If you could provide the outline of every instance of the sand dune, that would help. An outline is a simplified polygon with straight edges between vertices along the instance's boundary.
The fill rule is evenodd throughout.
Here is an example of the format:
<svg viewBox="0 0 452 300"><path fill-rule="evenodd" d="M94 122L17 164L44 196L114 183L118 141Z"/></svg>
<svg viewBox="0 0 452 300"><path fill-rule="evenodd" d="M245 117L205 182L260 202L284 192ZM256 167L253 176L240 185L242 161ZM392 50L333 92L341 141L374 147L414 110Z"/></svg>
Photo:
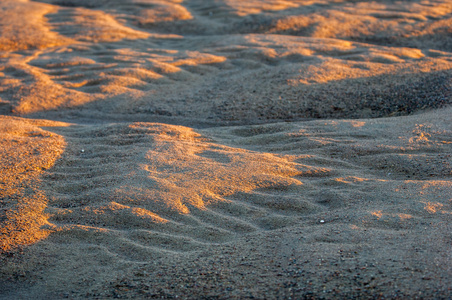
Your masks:
<svg viewBox="0 0 452 300"><path fill-rule="evenodd" d="M452 148L452 31L452 5L447 1L297 1L175 0L21 1L0 2L0 299L123 298L342 298L449 298L451 282Z"/></svg>

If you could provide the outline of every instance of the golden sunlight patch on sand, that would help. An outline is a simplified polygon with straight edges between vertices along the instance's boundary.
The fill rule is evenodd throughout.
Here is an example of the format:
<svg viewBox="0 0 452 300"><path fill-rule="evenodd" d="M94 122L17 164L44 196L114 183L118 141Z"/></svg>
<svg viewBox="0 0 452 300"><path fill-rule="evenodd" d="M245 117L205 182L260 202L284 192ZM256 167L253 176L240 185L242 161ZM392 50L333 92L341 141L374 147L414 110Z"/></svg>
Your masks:
<svg viewBox="0 0 452 300"><path fill-rule="evenodd" d="M330 169L306 165L296 161L300 157L292 155L282 155L248 150L221 144L204 131L198 132L189 127L151 123L133 123L108 126L61 128L56 131L64 136L70 150L63 155L62 159L46 177L46 181L53 189L47 190L49 201L48 211L56 238L64 236L76 243L86 235L95 235L102 238L93 244L104 245L104 239L113 245L115 236L122 236L122 241L139 250L141 254L118 252L120 256L133 261L143 261L149 253L194 251L203 245L226 242L246 233L284 227L293 223L296 218L294 214L307 215L323 209L320 205L305 199L302 192L305 188L302 182L303 178L321 177L328 176ZM166 243L159 244L164 235ZM285 196L281 196L284 191L290 192ZM116 154L109 155L110 150Z"/></svg>
<svg viewBox="0 0 452 300"><path fill-rule="evenodd" d="M31 49L41 49L69 44L72 40L53 31L46 18L45 15L55 12L57 8L53 6L36 2L7 0L1 2L0 7L2 10L2 16L0 19L0 51L15 51Z"/></svg>
<svg viewBox="0 0 452 300"><path fill-rule="evenodd" d="M450 241L452 206L452 107L452 4L447 0L356 1L336 0L6 0L0 2L0 116L0 143L0 299L123 298L335 298L448 298L451 284Z"/></svg>
<svg viewBox="0 0 452 300"><path fill-rule="evenodd" d="M40 185L40 177L46 169L50 169L58 158L64 152L65 143L62 137L44 130L37 126L62 126L62 123L46 121L30 121L18 118L0 117L0 130L1 134L0 143L0 159L2 163L0 167L0 196L2 209L0 213L0 251L7 252L15 249L20 246L30 245L48 236L50 231L42 226L49 224L47 220L48 216L45 212L48 200Z"/></svg>

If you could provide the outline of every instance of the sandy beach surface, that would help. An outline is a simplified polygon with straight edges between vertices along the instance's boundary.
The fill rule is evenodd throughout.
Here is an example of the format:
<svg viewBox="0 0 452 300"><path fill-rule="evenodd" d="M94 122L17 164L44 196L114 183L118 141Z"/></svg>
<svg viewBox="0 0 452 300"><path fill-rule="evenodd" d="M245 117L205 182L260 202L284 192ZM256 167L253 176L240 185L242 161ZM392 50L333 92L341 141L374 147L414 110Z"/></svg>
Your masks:
<svg viewBox="0 0 452 300"><path fill-rule="evenodd" d="M452 3L447 0L358 1L328 0L44 0L1 0L0 13L0 299L148 299L451 299L452 289Z"/></svg>

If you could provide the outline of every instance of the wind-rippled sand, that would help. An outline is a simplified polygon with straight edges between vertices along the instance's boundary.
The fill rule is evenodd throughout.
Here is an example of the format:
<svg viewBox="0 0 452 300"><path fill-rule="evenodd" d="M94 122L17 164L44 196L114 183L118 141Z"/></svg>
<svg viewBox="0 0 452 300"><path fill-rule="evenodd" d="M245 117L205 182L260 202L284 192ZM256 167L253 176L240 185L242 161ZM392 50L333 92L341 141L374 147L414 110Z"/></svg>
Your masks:
<svg viewBox="0 0 452 300"><path fill-rule="evenodd" d="M329 298L449 298L452 294L452 222L452 108L452 5L447 1L282 1L188 0L4 1L0 3L0 299L123 298Z"/></svg>

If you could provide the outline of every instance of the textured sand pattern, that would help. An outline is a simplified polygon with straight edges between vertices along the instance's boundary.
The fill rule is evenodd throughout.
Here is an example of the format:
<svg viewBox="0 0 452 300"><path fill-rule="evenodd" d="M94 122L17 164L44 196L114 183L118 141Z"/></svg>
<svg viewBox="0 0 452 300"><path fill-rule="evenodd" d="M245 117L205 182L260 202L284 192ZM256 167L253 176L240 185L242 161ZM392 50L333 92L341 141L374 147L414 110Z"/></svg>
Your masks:
<svg viewBox="0 0 452 300"><path fill-rule="evenodd" d="M52 134L65 139L66 149L60 160L42 178L41 189L46 197L47 232L52 234L29 255L42 258L28 262L32 268L12 260L5 274L14 274L18 268L39 270L34 276L46 278L53 284L50 295L67 292L61 286L79 289L88 281L94 281L84 293L73 291L72 296L95 295L132 297L136 292L167 297L174 295L168 289L175 284L199 284L212 293L216 281L207 278L225 278L224 292L240 283L236 281L245 263L262 275L256 278L250 273L247 280L259 286L259 278L269 278L273 284L281 283L277 273L300 274L295 278L314 278L314 283L322 286L321 276L329 276L328 288L340 286L346 282L335 275L342 272L342 266L359 267L361 280L371 282L368 292L388 287L387 277L375 274L400 275L400 267L425 275L398 282L405 295L413 295L420 288L446 293L450 254L440 249L448 248L452 197L450 147L452 133L450 108L441 112L397 119L333 120L217 128L195 130L187 127L149 123L93 125L75 125L49 128ZM259 295L261 290L273 297L287 297L291 291L261 287L249 295ZM310 253L331 267L320 268L311 264L305 253ZM38 284L21 296L48 293ZM105 264L125 275L107 272L99 278L99 271ZM286 262L287 257L305 259L301 266ZM75 277L69 270L81 268L87 272ZM208 255L213 264L203 265L203 255ZM316 269L323 275L315 278L308 272ZM387 255L377 254L382 242ZM104 281L113 281L111 287L102 286ZM202 290L196 289L195 298L203 295ZM355 290L347 290L346 295L357 295ZM337 266L337 252L341 257ZM301 287L290 280L293 287Z"/></svg>
<svg viewBox="0 0 452 300"><path fill-rule="evenodd" d="M325 208L301 197L305 189L300 179L328 175L329 169L308 166L295 162L296 156L282 156L229 147L216 143L189 128L149 123L136 123L129 125L100 126L96 128L67 127L58 133L63 135L73 152L67 151L63 159L45 179L52 190L50 208L54 213L51 221L61 233L83 239L91 235L110 236L115 239L120 235L127 246L125 255L133 255L136 260L145 260L155 249L169 251L185 251L200 249L207 243L220 243L257 230L268 230L288 226L302 216ZM287 195L282 196L280 191L287 191ZM137 254L143 251L142 258Z"/></svg>
<svg viewBox="0 0 452 300"><path fill-rule="evenodd" d="M71 0L19 1L5 0L0 2L0 299L108 299L112 298L263 299L449 299L452 294L451 220L452 214L452 4L448 0L366 1L324 0Z"/></svg>
<svg viewBox="0 0 452 300"><path fill-rule="evenodd" d="M347 118L401 115L428 107L437 107L449 102L451 61L450 54L451 5L441 2L424 3L401 2L397 4L351 4L346 1L333 1L329 10L323 8L327 2L281 1L180 1L139 1L135 2L113 1L86 2L74 1L50 1L46 4L7 1L3 4L9 17L3 26L3 39L16 42L15 50L30 49L30 52L5 52L2 56L2 111L46 117L61 115L49 110L78 107L81 111L71 113L98 119L115 117L146 120L147 115L185 118L184 125L196 119L200 122L243 124L325 117ZM35 28L12 20L24 9L35 17L38 6L42 13L39 25L46 38L22 39L23 29L18 36L10 28ZM355 29L344 30L346 24ZM423 84L422 91L415 87Z"/></svg>

